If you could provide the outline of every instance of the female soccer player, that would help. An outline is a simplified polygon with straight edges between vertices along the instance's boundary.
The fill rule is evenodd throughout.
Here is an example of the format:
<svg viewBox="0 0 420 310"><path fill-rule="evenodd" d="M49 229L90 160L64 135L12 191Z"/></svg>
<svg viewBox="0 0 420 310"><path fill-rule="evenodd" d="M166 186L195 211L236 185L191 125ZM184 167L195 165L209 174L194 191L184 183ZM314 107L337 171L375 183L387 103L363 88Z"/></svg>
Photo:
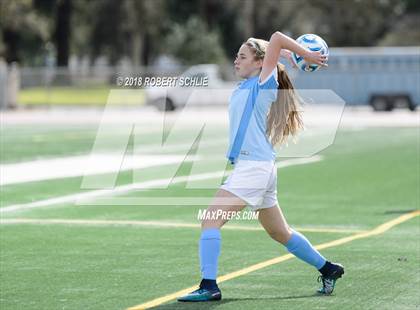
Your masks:
<svg viewBox="0 0 420 310"><path fill-rule="evenodd" d="M251 38L241 45L234 63L236 74L244 80L238 85L231 96L229 105L230 139L228 158L234 165L233 171L218 191L212 203L206 211L212 214L224 214L216 211L238 212L248 205L253 209L259 211L259 221L271 238L285 246L290 253L319 270L323 286L317 291L322 294L332 294L336 282L344 273L343 266L327 261L311 244L303 235L289 227L277 202L277 170L275 162L276 154L273 146L284 141L291 135L295 135L302 126L302 122L298 107L299 102L283 65L278 63L280 56L289 56L291 51L303 57L309 63L325 66L327 58L319 53L308 50L289 37L276 31L271 37L269 42L263 40ZM202 279L198 289L178 299L180 301L205 301L220 300L222 295L216 281L219 255L221 246L220 228L227 222L226 216L216 216L202 221L202 230L199 246L199 250Z"/></svg>

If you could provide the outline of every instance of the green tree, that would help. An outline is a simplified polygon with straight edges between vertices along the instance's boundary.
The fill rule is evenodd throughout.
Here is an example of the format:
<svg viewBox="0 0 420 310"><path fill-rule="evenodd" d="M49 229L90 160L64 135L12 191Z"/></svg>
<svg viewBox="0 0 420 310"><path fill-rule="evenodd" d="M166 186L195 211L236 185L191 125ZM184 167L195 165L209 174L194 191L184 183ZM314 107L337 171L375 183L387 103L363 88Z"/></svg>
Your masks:
<svg viewBox="0 0 420 310"><path fill-rule="evenodd" d="M49 20L49 38L53 43L55 48L56 60L57 66L67 66L69 58L71 52L70 48L71 44L72 26L71 20L74 5L72 0L33 0L34 9L40 14L42 14L44 18Z"/></svg>
<svg viewBox="0 0 420 310"><path fill-rule="evenodd" d="M6 0L0 2L0 29L2 40L2 54L8 63L13 62L18 62L22 64L33 64L42 63L42 56L44 43L49 39L49 30L48 21L42 16L38 14L34 8L31 0Z"/></svg>
<svg viewBox="0 0 420 310"><path fill-rule="evenodd" d="M331 46L375 46L383 36L393 27L395 23L404 13L405 7L404 2L397 0L368 0L364 1L358 0L333 1L319 0L313 0L296 12L296 22L293 26L294 31L303 33L311 31L323 36Z"/></svg>
<svg viewBox="0 0 420 310"><path fill-rule="evenodd" d="M71 27L71 19L73 8L71 0L57 0L56 2L55 23L53 37L54 42L56 47L57 55L57 66L67 66L69 58L70 53Z"/></svg>
<svg viewBox="0 0 420 310"><path fill-rule="evenodd" d="M221 45L218 32L208 30L206 25L199 18L194 16L189 19L185 24L175 24L166 39L165 49L178 58L185 64L210 63L224 63L226 60L224 52Z"/></svg>
<svg viewBox="0 0 420 310"><path fill-rule="evenodd" d="M111 0L96 1L86 2L86 6L82 8L79 4L78 14L77 20L81 22L77 26L79 32L75 34L77 50L82 51L88 50L92 60L98 56L103 55L107 56L111 64L116 64L118 60L125 56L130 58L134 66L143 65L148 64L158 44L152 38L158 39L161 35L161 31L164 24L166 11L165 6L165 2L161 0L144 0L140 1L128 0L117 1ZM82 39L86 36L85 43ZM86 0L79 0L80 3Z"/></svg>

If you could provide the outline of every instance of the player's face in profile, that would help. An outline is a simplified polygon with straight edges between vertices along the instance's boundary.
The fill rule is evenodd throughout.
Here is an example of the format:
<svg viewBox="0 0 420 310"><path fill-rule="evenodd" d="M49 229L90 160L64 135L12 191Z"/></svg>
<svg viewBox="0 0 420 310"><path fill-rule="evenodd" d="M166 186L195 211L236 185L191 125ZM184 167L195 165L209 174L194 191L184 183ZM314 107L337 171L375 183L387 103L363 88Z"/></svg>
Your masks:
<svg viewBox="0 0 420 310"><path fill-rule="evenodd" d="M258 72L262 65L262 60L255 60L255 56L249 47L243 44L238 51L234 63L235 72L239 77L243 78L247 78L252 75Z"/></svg>

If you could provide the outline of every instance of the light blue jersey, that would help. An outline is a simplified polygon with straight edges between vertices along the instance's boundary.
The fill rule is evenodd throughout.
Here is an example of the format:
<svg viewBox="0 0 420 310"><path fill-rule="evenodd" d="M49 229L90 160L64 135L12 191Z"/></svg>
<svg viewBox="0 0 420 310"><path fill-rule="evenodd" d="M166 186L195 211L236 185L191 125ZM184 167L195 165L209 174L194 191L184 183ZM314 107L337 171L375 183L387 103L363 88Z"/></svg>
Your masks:
<svg viewBox="0 0 420 310"><path fill-rule="evenodd" d="M248 97L255 101L253 110L240 152L237 159L263 161L268 161L275 160L276 154L274 149L269 140L266 133L267 129L267 116L272 103L277 99L278 86L277 77L277 69L276 67L266 80L259 83L259 76L252 77L242 81L233 92L230 98L229 107L230 132L229 139L229 148L227 154L228 159L235 138Z"/></svg>

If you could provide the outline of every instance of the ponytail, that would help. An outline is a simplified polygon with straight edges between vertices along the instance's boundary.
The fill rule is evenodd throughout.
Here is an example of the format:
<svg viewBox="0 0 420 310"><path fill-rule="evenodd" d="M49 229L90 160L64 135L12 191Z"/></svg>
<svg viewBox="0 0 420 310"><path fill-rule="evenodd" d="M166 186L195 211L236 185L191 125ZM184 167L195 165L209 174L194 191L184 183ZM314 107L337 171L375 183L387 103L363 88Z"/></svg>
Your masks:
<svg viewBox="0 0 420 310"><path fill-rule="evenodd" d="M281 144L285 142L290 135L295 136L301 128L303 129L302 113L300 110L300 100L282 64L277 64L278 82L278 95L276 101L271 106L267 119L267 135L269 138L272 145Z"/></svg>

